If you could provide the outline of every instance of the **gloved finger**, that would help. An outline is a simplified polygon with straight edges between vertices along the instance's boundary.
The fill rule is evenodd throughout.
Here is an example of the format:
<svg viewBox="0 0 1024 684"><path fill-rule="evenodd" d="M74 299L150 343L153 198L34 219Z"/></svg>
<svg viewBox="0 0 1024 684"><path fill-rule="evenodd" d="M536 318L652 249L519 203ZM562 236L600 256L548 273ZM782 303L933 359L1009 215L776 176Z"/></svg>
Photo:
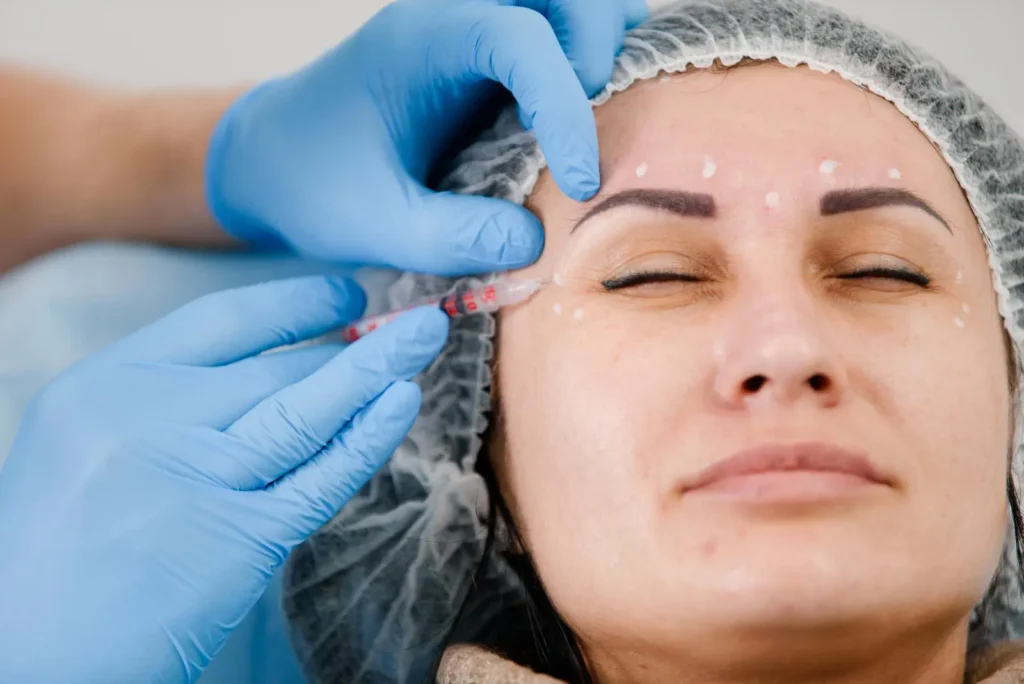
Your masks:
<svg viewBox="0 0 1024 684"><path fill-rule="evenodd" d="M251 357L230 365L215 369L204 369L216 384L218 391L215 395L207 397L208 393L197 393L197 402L205 404L203 424L219 430L225 430L262 401L286 387L302 380L321 368L345 348L342 344L327 343Z"/></svg>
<svg viewBox="0 0 1024 684"><path fill-rule="evenodd" d="M160 361L168 363L213 366L227 364L278 347L317 337L359 317L365 308L365 294L353 280L335 276L314 276L277 281L206 295L120 342L110 351L122 360Z"/></svg>
<svg viewBox="0 0 1024 684"><path fill-rule="evenodd" d="M238 363L218 368L169 366L165 364L136 363L121 367L122 382L130 382L136 387L144 388L149 393L148 408L173 424L198 426L219 430L225 429L265 398L284 388L309 376L336 355L344 347L336 344L289 350L274 354L254 357Z"/></svg>
<svg viewBox="0 0 1024 684"><path fill-rule="evenodd" d="M313 459L268 487L266 491L288 511L282 518L288 537L298 531L297 542L308 536L332 519L351 498L363 487L398 448L418 417L421 401L420 389L412 382L396 382L354 417L350 425Z"/></svg>
<svg viewBox="0 0 1024 684"><path fill-rule="evenodd" d="M260 481L239 481L237 487L244 489L260 488L299 466L323 449L359 411L397 381L410 379L420 372L437 356L447 339L448 317L436 308L422 308L407 313L353 344L306 379L285 388L264 400L227 429L226 434L247 444L265 462L261 470L271 474ZM239 473L243 479L249 473Z"/></svg>
<svg viewBox="0 0 1024 684"><path fill-rule="evenodd" d="M634 28L645 21L649 16L649 9L646 0L624 0L625 4L625 21L627 30Z"/></svg>
<svg viewBox="0 0 1024 684"><path fill-rule="evenodd" d="M415 222L415 242L407 252L410 263L396 264L399 268L432 272L441 275L463 275L521 268L536 262L543 249L544 237L542 224L530 211L513 203L485 197L450 193L437 193L424 196L419 207L413 214Z"/></svg>
<svg viewBox="0 0 1024 684"><path fill-rule="evenodd" d="M606 85L610 78L615 57L621 46L625 28L624 8L621 0L519 0L516 4L535 10L547 18L564 52L588 96L593 96Z"/></svg>
<svg viewBox="0 0 1024 684"><path fill-rule="evenodd" d="M449 19L455 22L455 32L465 34L438 49L440 60L449 73L459 73L467 63L472 74L501 83L514 95L529 125L535 132L555 180L566 195L579 201L589 199L598 191L600 184L597 132L593 111L582 87L546 18L531 9L469 3L448 11Z"/></svg>

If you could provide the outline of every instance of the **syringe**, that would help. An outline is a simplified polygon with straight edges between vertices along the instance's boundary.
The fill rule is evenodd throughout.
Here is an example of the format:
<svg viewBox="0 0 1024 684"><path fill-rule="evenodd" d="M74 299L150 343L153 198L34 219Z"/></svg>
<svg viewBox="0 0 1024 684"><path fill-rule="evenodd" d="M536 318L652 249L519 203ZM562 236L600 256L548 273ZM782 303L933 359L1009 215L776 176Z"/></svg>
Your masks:
<svg viewBox="0 0 1024 684"><path fill-rule="evenodd" d="M428 300L418 305L362 319L341 329L342 340L347 343L353 342L391 321L403 313L419 306L437 306L451 318L480 313L493 313L502 308L522 303L528 300L546 284L543 280L511 280L505 279L479 288L460 290L442 298Z"/></svg>

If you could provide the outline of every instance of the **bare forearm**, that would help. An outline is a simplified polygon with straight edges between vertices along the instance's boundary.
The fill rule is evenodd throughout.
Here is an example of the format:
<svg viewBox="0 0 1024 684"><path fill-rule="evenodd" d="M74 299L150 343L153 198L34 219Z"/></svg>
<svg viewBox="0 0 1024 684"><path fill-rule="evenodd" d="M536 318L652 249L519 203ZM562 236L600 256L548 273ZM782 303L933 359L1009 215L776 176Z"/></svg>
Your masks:
<svg viewBox="0 0 1024 684"><path fill-rule="evenodd" d="M0 70L0 272L54 248L82 241L104 239L153 241L172 245L221 247L233 244L210 216L204 197L203 168L208 141L218 119L240 91L184 92L148 95L131 95L82 86L65 80L24 71Z"/></svg>

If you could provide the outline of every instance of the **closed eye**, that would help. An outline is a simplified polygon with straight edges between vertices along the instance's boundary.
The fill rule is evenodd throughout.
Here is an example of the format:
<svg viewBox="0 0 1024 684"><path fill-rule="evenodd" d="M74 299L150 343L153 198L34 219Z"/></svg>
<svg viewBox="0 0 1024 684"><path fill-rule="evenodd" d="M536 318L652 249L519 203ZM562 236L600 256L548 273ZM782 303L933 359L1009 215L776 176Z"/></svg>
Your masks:
<svg viewBox="0 0 1024 684"><path fill-rule="evenodd" d="M609 291L619 290L646 285L675 282L684 283L702 283L705 279L690 273L663 271L642 272L628 273L602 282L603 287ZM844 280L857 280L880 279L903 282L925 288L930 287L931 279L920 273L909 270L894 268L876 267L864 269L842 274L835 277Z"/></svg>
<svg viewBox="0 0 1024 684"><path fill-rule="evenodd" d="M844 280L871 279L886 279L899 281L917 285L923 288L929 287L931 283L931 279L920 273L908 270L893 268L878 267L874 268L863 269L839 275L837 277Z"/></svg>
<svg viewBox="0 0 1024 684"><path fill-rule="evenodd" d="M603 281L602 285L606 290L611 291L652 284L675 282L694 283L703 282L701 278L692 274L666 271L652 271L631 273Z"/></svg>

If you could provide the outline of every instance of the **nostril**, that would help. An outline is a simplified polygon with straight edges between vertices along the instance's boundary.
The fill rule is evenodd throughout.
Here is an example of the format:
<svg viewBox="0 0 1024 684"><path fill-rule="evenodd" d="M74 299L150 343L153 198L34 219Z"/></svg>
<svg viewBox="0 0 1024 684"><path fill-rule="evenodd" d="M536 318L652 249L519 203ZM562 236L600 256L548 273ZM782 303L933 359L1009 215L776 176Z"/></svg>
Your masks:
<svg viewBox="0 0 1024 684"><path fill-rule="evenodd" d="M809 378L808 383L814 391L819 392L827 391L831 384L829 378L822 374L815 374Z"/></svg>
<svg viewBox="0 0 1024 684"><path fill-rule="evenodd" d="M761 390L767 382L766 376L762 375L758 375L747 378L742 385L744 392L753 394Z"/></svg>

